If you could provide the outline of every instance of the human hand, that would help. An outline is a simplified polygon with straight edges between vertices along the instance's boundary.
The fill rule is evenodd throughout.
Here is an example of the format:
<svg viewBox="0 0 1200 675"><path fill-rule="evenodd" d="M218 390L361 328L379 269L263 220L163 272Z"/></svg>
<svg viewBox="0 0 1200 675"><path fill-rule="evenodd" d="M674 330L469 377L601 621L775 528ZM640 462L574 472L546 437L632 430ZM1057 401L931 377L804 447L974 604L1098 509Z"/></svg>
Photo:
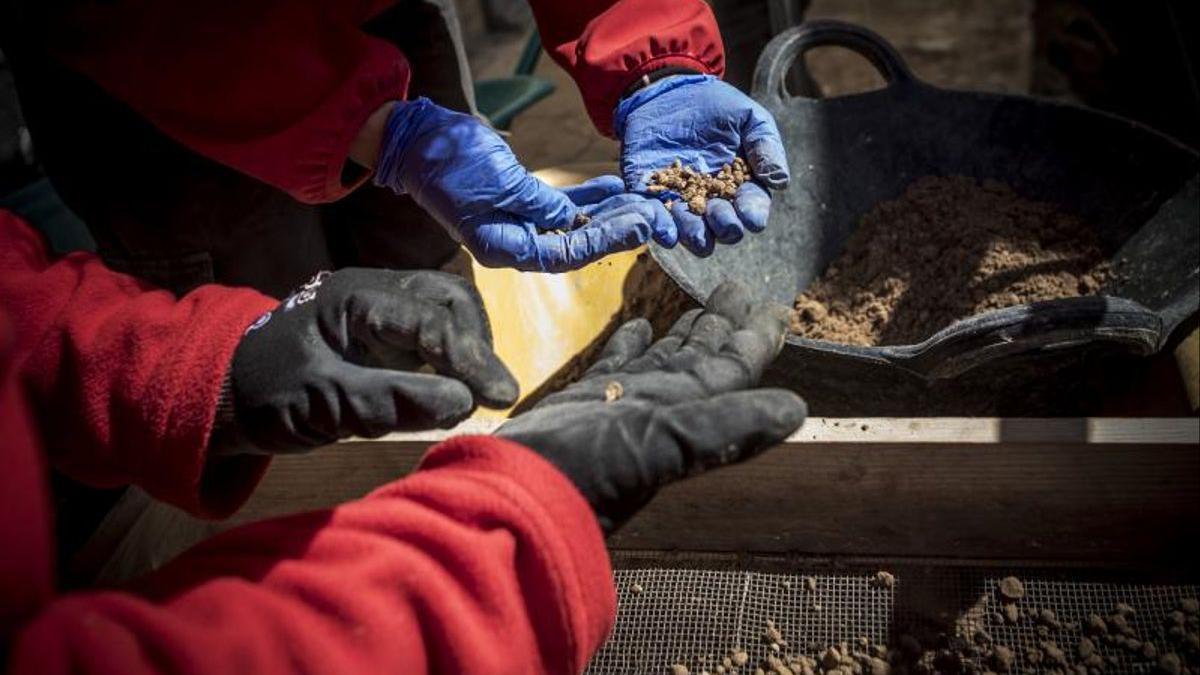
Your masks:
<svg viewBox="0 0 1200 675"><path fill-rule="evenodd" d="M601 176L575 186L560 190L576 208L575 220L570 228L562 231L538 232L534 226L515 217L496 214L466 231L464 240L480 262L488 266L547 272L560 272L579 268L612 253L636 248L653 238L659 241L675 240L675 223L661 203L638 194L625 192L623 180L616 176Z"/></svg>
<svg viewBox="0 0 1200 675"><path fill-rule="evenodd" d="M703 471L743 460L784 440L803 423L807 407L795 393L780 389L753 389L763 370L781 350L786 326L785 310L753 305L744 287L727 282L711 294L705 311L693 310L680 317L667 336L652 345L650 323L638 318L619 327L594 365L576 382L503 425L496 434L520 443L548 459L573 481L595 511L605 534L611 533L650 500L660 486Z"/></svg>
<svg viewBox="0 0 1200 675"><path fill-rule="evenodd" d="M572 192L554 189L530 174L518 161L507 144L496 133L474 117L442 108L423 98L396 104L385 130L376 169L375 183L410 195L468 248L482 265L552 273L576 268L613 252L635 248L645 242L670 219L649 201L628 199L593 216L590 224L577 222L578 206L572 199ZM622 186L615 193L611 182L589 186L583 195L591 205L624 191Z"/></svg>
<svg viewBox="0 0 1200 675"><path fill-rule="evenodd" d="M746 160L755 178L740 185L733 199L709 198L704 216L692 213L677 194L661 193L660 198L676 200L670 212L677 225L679 241L698 256L710 255L717 241L730 245L741 240L746 231L759 232L767 225L771 198L767 189L785 189L790 179L785 149L775 122L769 111L732 86L707 74L669 76L633 93L618 104L614 120L615 131L622 142L621 171L628 190L648 194L647 181L652 172L671 166L677 159L690 168L711 175L740 156Z"/></svg>
<svg viewBox="0 0 1200 675"><path fill-rule="evenodd" d="M393 431L449 427L467 417L477 403L501 409L515 403L519 386L493 351L490 328L478 293L467 281L449 274L426 271L407 272L350 268L318 275L249 327L235 351L222 399L232 413L218 423L211 446L217 454L297 452L323 445L351 435L374 437ZM412 372L425 363L439 374Z"/></svg>

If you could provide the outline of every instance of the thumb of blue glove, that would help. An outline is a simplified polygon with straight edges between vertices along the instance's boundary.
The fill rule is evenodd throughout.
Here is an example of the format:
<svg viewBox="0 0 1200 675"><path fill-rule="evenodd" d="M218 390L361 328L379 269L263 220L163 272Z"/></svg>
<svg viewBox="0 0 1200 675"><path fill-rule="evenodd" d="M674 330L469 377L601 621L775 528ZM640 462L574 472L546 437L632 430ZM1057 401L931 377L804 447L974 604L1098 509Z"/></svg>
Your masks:
<svg viewBox="0 0 1200 675"><path fill-rule="evenodd" d="M411 101L397 102L387 123L376 167L375 183L390 188L398 194L408 194L456 237L468 245L481 239L466 230L498 221L520 224L535 230L567 229L572 226L578 209L567 196L541 182L521 165L503 139L476 118L441 107L422 97ZM521 251L508 249L504 239L491 242L490 259L498 266L512 266Z"/></svg>
<svg viewBox="0 0 1200 675"><path fill-rule="evenodd" d="M559 272L576 269L614 252L633 249L644 244L652 237L665 246L673 246L677 237L674 221L660 202L624 191L624 182L617 176L601 176L576 186L565 188L559 193L574 203L584 217L564 231L540 232L510 216L491 214L485 220L467 225L464 242L482 264L489 267L504 266L526 271Z"/></svg>

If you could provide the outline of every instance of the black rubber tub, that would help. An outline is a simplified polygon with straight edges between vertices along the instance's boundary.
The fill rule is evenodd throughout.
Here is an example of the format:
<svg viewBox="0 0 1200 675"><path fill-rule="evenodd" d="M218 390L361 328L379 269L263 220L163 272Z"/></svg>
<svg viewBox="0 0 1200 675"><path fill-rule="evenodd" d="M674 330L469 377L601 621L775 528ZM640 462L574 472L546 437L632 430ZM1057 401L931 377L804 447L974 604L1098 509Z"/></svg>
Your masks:
<svg viewBox="0 0 1200 675"><path fill-rule="evenodd" d="M775 115L789 150L792 185L776 196L768 229L700 260L681 248L652 250L656 260L689 295L701 301L725 278L739 278L764 298L788 304L837 257L862 216L880 201L896 198L918 177L959 175L1004 182L1026 198L1053 203L1097 227L1103 246L1127 276L1103 289L1101 297L1065 299L1001 309L957 321L919 344L879 347L850 346L789 336L784 352L765 376L766 384L787 386L806 396L815 415L1079 414L1094 404L1097 381L1164 349L1195 321L1200 289L1200 158L1194 150L1133 121L1093 110L1025 97L940 89L917 80L892 46L869 30L839 21L812 21L779 35L763 50L755 74L753 96ZM784 90L785 75L807 49L826 44L850 48L872 62L888 83L883 89L831 99L796 98Z"/></svg>

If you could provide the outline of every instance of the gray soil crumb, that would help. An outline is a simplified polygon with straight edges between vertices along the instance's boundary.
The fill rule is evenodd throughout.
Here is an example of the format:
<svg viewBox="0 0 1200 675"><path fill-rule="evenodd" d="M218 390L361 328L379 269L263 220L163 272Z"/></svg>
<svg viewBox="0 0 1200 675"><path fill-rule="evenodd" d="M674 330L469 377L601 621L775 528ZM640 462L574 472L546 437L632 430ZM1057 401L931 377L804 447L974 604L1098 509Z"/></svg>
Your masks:
<svg viewBox="0 0 1200 675"><path fill-rule="evenodd" d="M1000 672L1006 672L1010 671L1015 660L1015 656L1011 649L1003 646L997 646L992 651L989 658L990 665Z"/></svg>
<svg viewBox="0 0 1200 675"><path fill-rule="evenodd" d="M790 330L803 337L864 346L918 343L957 320L991 310L1045 300L1093 295L1113 276L1093 230L1076 217L1059 212L1053 205L1026 200L1002 183L959 177L924 177L911 184L900 198L879 204L868 213L825 273L796 298Z"/></svg>
<svg viewBox="0 0 1200 675"><path fill-rule="evenodd" d="M580 227L586 225L591 222L591 217L585 213L581 212L577 212L574 221L575 227Z"/></svg>
<svg viewBox="0 0 1200 675"><path fill-rule="evenodd" d="M1077 649L1077 653L1081 659L1085 659L1096 653L1096 644L1090 639L1085 637L1080 640Z"/></svg>
<svg viewBox="0 0 1200 675"><path fill-rule="evenodd" d="M876 573L872 580L872 585L882 588L894 588L896 581L895 576L889 572L880 570Z"/></svg>
<svg viewBox="0 0 1200 675"><path fill-rule="evenodd" d="M1089 634L1096 635L1106 635L1108 632L1108 627L1105 621L1098 615L1093 613L1088 615L1085 625L1085 629Z"/></svg>
<svg viewBox="0 0 1200 675"><path fill-rule="evenodd" d="M1014 601L1022 599L1025 595L1025 591L1023 583L1016 577L1010 576L1004 578L999 581L997 587L1000 593L1004 598Z"/></svg>
<svg viewBox="0 0 1200 675"><path fill-rule="evenodd" d="M1020 610L1015 603L1011 603L1002 604L1002 613L1005 620L1008 624L1017 624L1020 620L1021 614Z"/></svg>
<svg viewBox="0 0 1200 675"><path fill-rule="evenodd" d="M1183 665L1179 656L1173 653L1162 654L1158 661L1158 667L1159 671L1167 675L1179 675L1183 669Z"/></svg>
<svg viewBox="0 0 1200 675"><path fill-rule="evenodd" d="M647 190L654 195L670 191L679 194L692 212L698 215L706 214L707 200L715 198L732 199L741 185L752 177L750 169L742 158L736 156L731 163L724 165L716 174L706 174L684 165L678 159L670 166L651 173L647 182ZM674 202L668 202L669 210Z"/></svg>

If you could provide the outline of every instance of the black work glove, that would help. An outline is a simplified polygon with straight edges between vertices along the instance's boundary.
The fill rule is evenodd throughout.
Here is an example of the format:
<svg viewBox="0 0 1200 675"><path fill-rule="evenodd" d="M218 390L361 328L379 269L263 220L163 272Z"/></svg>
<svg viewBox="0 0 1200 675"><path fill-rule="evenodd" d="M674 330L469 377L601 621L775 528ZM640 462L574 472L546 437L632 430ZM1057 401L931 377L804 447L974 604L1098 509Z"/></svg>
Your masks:
<svg viewBox="0 0 1200 675"><path fill-rule="evenodd" d="M496 434L525 445L549 460L571 479L594 509L606 535L611 533L651 499L660 486L707 469L740 461L780 442L803 424L807 406L794 392L778 389L751 389L782 347L787 320L785 310L753 305L743 286L727 282L711 294L706 309L684 313L666 337L651 345L651 326L644 318L631 321L617 329L597 361L581 379L502 426Z"/></svg>
<svg viewBox="0 0 1200 675"><path fill-rule="evenodd" d="M512 406L518 395L518 384L493 352L490 328L478 292L465 280L445 273L425 271L406 272L354 268L319 274L248 328L234 355L223 403L232 405L232 413L219 420L211 445L215 453L279 453L300 451L327 444L350 435L373 437L393 431L451 427L469 415L477 403L493 407ZM441 374L411 372L426 363Z"/></svg>

